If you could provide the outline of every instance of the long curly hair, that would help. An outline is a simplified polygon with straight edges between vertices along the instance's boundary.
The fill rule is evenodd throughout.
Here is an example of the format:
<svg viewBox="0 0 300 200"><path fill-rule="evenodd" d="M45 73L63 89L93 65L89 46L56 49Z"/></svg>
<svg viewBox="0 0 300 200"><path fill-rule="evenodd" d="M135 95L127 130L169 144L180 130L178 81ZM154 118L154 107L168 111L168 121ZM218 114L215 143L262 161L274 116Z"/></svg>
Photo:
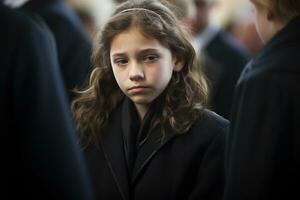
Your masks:
<svg viewBox="0 0 300 200"><path fill-rule="evenodd" d="M164 1L150 0L134 0L125 2L118 7L103 28L99 36L94 45L92 57L93 70L90 76L90 80L88 86L81 91L77 90L78 97L72 103L72 111L74 115L74 119L80 134L82 140L87 144L91 142L95 142L106 126L111 113L120 103L124 95L120 89L114 77L110 60L110 45L115 36L127 29L133 26L139 27L147 36L154 38L171 51L172 55L182 60L184 64L183 68L178 72L173 72L172 77L165 91L160 96L161 100L162 109L156 117L156 121L164 127L170 125L175 132L179 134L187 131L198 117L201 112L206 106L208 94L208 90L206 80L202 72L194 49L189 41L189 36L171 10L171 5Z"/></svg>

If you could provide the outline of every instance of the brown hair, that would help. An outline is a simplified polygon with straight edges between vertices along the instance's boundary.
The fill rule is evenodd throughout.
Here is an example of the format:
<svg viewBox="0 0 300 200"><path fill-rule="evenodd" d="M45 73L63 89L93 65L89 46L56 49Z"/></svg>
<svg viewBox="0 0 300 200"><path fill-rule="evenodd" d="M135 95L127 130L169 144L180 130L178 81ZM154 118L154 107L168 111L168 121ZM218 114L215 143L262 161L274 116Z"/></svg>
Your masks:
<svg viewBox="0 0 300 200"><path fill-rule="evenodd" d="M300 16L300 1L298 0L251 0L252 2L265 8L273 13L280 21L287 22L294 18L298 16Z"/></svg>
<svg viewBox="0 0 300 200"><path fill-rule="evenodd" d="M88 87L81 91L76 91L79 95L72 103L72 109L77 127L79 129L81 138L84 139L85 143L94 142L99 134L103 131L111 113L118 105L121 101L124 95L119 88L114 78L110 61L110 45L115 36L132 26L138 27L148 36L156 39L163 45L170 49L173 56L176 56L183 61L184 66L180 72L173 72L172 77L167 87L161 96L162 102L162 110L157 117L157 122L161 124L164 128L168 123L176 133L185 133L199 116L200 112L205 108L208 94L206 81L203 74L199 70L199 64L194 50L188 39L188 36L181 26L178 20L169 8L168 2L153 0L134 0L128 1L120 5L103 28L94 46L92 60L94 69L90 77L90 81Z"/></svg>

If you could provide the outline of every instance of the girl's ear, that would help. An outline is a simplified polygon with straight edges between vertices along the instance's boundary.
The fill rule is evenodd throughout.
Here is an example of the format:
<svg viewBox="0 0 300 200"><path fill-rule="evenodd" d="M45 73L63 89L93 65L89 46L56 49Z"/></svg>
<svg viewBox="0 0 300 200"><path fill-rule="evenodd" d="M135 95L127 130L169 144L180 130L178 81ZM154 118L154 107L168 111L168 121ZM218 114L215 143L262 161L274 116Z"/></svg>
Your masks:
<svg viewBox="0 0 300 200"><path fill-rule="evenodd" d="M172 64L173 62L173 70L177 72L178 72L183 68L184 64L181 58L180 60L178 57L174 57L173 60Z"/></svg>

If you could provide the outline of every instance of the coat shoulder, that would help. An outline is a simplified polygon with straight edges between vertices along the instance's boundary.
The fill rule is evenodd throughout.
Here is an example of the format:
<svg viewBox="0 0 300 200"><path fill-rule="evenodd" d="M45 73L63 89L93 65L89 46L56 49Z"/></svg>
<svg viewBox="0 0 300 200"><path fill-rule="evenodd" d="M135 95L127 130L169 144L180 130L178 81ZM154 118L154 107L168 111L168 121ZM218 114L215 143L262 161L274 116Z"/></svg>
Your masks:
<svg viewBox="0 0 300 200"><path fill-rule="evenodd" d="M229 126L229 121L212 111L208 110L204 110L191 128L190 133L192 134L201 135L202 138L207 138L207 139L211 138L211 139L221 135L225 136L228 130Z"/></svg>
<svg viewBox="0 0 300 200"><path fill-rule="evenodd" d="M210 110L205 109L200 115L198 119L199 122L198 123L202 124L208 127L209 128L213 129L226 130L230 124L229 121L216 113Z"/></svg>

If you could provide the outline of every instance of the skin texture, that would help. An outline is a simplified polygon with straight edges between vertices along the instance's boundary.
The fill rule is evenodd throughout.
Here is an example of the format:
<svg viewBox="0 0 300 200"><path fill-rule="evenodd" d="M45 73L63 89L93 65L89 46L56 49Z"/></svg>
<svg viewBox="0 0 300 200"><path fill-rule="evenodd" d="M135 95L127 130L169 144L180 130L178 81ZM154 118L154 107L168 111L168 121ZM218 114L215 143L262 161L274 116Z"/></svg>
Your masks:
<svg viewBox="0 0 300 200"><path fill-rule="evenodd" d="M136 27L133 26L117 35L112 41L110 52L110 58L114 75L117 82L120 88L126 96L128 96L134 103L142 120L148 109L151 102L157 98L166 88L172 76L173 70L178 71L180 70L182 66L180 62L174 57L169 49L163 46L160 42L155 39L147 37Z"/></svg>
<svg viewBox="0 0 300 200"><path fill-rule="evenodd" d="M254 6L255 17L255 21L256 29L259 35L259 36L263 43L267 43L276 33L284 27L286 23L283 22L277 19L275 15L270 11L264 7L260 5L254 1L251 1Z"/></svg>
<svg viewBox="0 0 300 200"><path fill-rule="evenodd" d="M255 21L256 29L258 33L260 38L264 43L268 41L271 37L270 30L270 25L268 21L268 13L266 9L261 6L254 3L253 3L255 10L254 8L255 16Z"/></svg>

